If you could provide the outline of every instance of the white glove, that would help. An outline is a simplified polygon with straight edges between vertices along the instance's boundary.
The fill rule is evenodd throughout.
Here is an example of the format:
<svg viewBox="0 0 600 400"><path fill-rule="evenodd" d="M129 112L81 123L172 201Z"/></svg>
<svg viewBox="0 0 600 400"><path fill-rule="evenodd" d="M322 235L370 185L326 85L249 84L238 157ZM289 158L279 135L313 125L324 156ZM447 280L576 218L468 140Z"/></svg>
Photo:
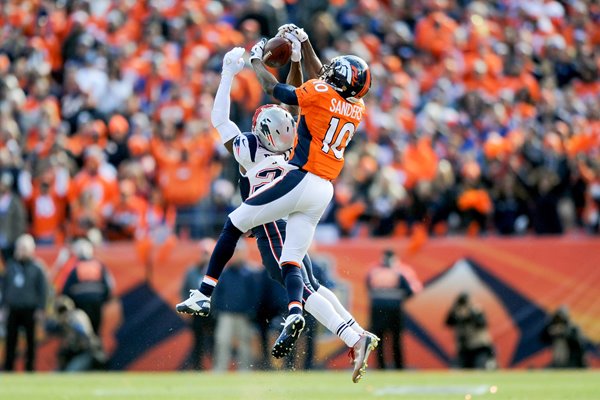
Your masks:
<svg viewBox="0 0 600 400"><path fill-rule="evenodd" d="M280 26L276 35L277 36L281 37L285 37L285 33L290 33L296 29L298 29L298 26L294 25L296 24L285 24Z"/></svg>
<svg viewBox="0 0 600 400"><path fill-rule="evenodd" d="M231 50L224 55L223 61L222 74L234 76L241 71L244 67L245 63L242 57L244 56L245 49L241 47L236 47Z"/></svg>
<svg viewBox="0 0 600 400"><path fill-rule="evenodd" d="M277 36L286 37L284 34L289 33L295 36L301 43L307 40L308 40L308 36L304 30L303 28L300 28L294 24L286 24L279 27L278 30Z"/></svg>
<svg viewBox="0 0 600 400"><path fill-rule="evenodd" d="M254 45L250 51L250 56L249 60L251 61L254 59L258 59L262 61L263 54L265 43L266 45L267 40L266 38L262 38L261 40Z"/></svg>
<svg viewBox="0 0 600 400"><path fill-rule="evenodd" d="M285 33L284 37L290 41L292 45L292 49L291 60L293 62L300 62L302 57L301 52L301 43L293 34L289 33Z"/></svg>

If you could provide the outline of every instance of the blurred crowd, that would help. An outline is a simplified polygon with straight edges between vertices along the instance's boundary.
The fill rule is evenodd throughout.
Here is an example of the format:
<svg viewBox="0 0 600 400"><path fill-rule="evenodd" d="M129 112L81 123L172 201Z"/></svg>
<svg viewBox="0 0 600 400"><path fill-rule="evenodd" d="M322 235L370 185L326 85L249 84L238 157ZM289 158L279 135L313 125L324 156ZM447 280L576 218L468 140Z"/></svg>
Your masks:
<svg viewBox="0 0 600 400"><path fill-rule="evenodd" d="M451 233L480 234L559 234L568 230L600 232L600 6L592 0L473 1L465 0L389 1L360 0L301 1L232 0L6 0L0 4L0 250L9 251L17 235L28 230L41 245L92 234L109 240L136 239L143 255L156 243L167 248L176 235L197 238L215 235L236 201L236 165L222 147L209 119L223 54L235 45L249 49L261 36L272 37L282 23L292 22L305 28L319 56L325 61L339 54L355 53L367 60L373 72L373 85L366 99L368 115L346 154L346 166L336 188L336 195L318 233L320 237L408 235L418 238ZM237 76L232 92L232 119L243 129L249 129L254 109L271 99L265 97L250 67Z"/></svg>

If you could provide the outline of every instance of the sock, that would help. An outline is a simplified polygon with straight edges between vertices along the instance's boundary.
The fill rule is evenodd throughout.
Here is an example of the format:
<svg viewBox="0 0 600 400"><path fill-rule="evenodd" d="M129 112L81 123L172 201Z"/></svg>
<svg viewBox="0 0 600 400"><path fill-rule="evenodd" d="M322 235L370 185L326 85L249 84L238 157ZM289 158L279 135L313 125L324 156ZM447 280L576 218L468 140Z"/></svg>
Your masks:
<svg viewBox="0 0 600 400"><path fill-rule="evenodd" d="M324 297L331 304L335 310L352 329L357 333L361 334L365 331L362 327L345 308L341 303L335 294L330 290L322 285L321 285L317 291L317 293Z"/></svg>
<svg viewBox="0 0 600 400"><path fill-rule="evenodd" d="M313 293L305 302L305 310L315 317L315 319L333 333L337 335L348 347L353 347L360 338L359 333L355 332L343 319L336 311L331 303L325 298L318 293Z"/></svg>
<svg viewBox="0 0 600 400"><path fill-rule="evenodd" d="M200 286L200 292L210 298L226 264L231 258L233 256L237 243L242 235L244 233L235 227L229 218L228 218L218 239L208 265L207 273Z"/></svg>
<svg viewBox="0 0 600 400"><path fill-rule="evenodd" d="M208 297L210 298L218 282L219 281L207 275L205 275L201 283L200 288L200 292L204 294Z"/></svg>
<svg viewBox="0 0 600 400"><path fill-rule="evenodd" d="M287 293L289 302L288 305L289 314L301 314L303 309L302 306L302 297L304 284L300 268L298 265L292 262L283 262L281 265L281 270Z"/></svg>

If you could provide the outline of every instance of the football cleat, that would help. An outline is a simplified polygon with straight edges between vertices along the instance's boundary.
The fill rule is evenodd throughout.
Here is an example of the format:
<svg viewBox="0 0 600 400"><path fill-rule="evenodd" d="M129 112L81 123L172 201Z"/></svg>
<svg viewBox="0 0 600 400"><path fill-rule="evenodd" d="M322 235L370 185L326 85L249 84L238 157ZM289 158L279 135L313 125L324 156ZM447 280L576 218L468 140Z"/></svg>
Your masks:
<svg viewBox="0 0 600 400"><path fill-rule="evenodd" d="M349 352L349 356L350 356L354 365L352 376L352 380L355 384L359 382L366 372L368 358L371 351L373 351L378 345L378 340L376 340L369 334L366 333L361 336L359 340Z"/></svg>
<svg viewBox="0 0 600 400"><path fill-rule="evenodd" d="M285 320L283 329L276 341L271 352L272 356L276 358L281 358L289 354L305 326L305 321L302 315L298 314L291 314Z"/></svg>
<svg viewBox="0 0 600 400"><path fill-rule="evenodd" d="M371 332L365 330L364 329L363 334L371 337L371 338L375 343L375 348L378 346L380 339L378 336Z"/></svg>
<svg viewBox="0 0 600 400"><path fill-rule="evenodd" d="M176 305L176 311L180 313L203 316L205 317L209 315L210 311L210 298L201 293L199 290L190 290L190 294L189 298L182 302Z"/></svg>

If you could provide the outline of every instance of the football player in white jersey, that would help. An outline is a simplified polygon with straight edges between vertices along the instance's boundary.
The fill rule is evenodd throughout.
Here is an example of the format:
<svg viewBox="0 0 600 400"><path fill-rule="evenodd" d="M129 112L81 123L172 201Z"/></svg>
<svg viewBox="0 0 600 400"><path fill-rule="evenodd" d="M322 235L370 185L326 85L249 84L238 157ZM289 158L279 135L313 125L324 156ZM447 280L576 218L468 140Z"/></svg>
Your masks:
<svg viewBox="0 0 600 400"><path fill-rule="evenodd" d="M234 157L239 164L240 176L240 192L244 200L286 172L291 167L286 163L294 142L296 131L295 120L287 110L277 105L270 104L260 107L254 115L251 132L242 133L236 124L229 119L230 107L230 90L233 78L244 66L243 56L244 48L234 48L225 55L221 82L217 91L211 116L211 121L219 133L225 147ZM318 283L312 273L312 265L308 255L304 258L301 270L304 283L303 297L304 309L348 345L357 359L367 355L364 337L368 335L375 344L379 339L362 328L342 305L333 292ZM285 236L285 220L279 220L251 229L256 239L263 264L267 269L270 277L285 286L279 262ZM177 311L207 316L210 309L210 298L202 298L202 307L198 308L198 297L203 295L197 291L192 291L189 299L177 305ZM295 56L287 83L299 85L303 82L298 55ZM274 349L273 355L278 358L286 356L293 343ZM355 362L355 369L362 368L364 362ZM355 371L354 376L362 375L363 371Z"/></svg>

